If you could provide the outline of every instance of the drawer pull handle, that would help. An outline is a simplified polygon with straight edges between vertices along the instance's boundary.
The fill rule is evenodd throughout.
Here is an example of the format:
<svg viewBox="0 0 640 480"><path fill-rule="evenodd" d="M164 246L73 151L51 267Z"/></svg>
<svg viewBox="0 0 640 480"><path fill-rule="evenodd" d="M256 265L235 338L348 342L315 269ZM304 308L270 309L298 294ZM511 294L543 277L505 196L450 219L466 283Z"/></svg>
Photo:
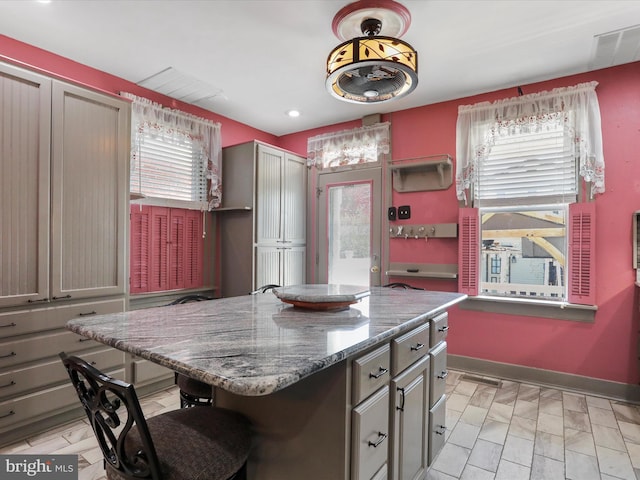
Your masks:
<svg viewBox="0 0 640 480"><path fill-rule="evenodd" d="M10 387L17 384L13 380L8 383L3 385L0 385L0 388L5 388Z"/></svg>
<svg viewBox="0 0 640 480"><path fill-rule="evenodd" d="M26 302L30 303L45 302L46 302L50 299L46 298L42 298L44 299L35 299L37 300L30 299Z"/></svg>
<svg viewBox="0 0 640 480"><path fill-rule="evenodd" d="M57 297L58 296L53 296L52 299L55 300L63 299L67 299L71 298L71 295L68 294L68 295Z"/></svg>
<svg viewBox="0 0 640 480"><path fill-rule="evenodd" d="M438 425L437 428L434 433L438 435L444 435L445 431L446 431L446 427L443 425Z"/></svg>
<svg viewBox="0 0 640 480"><path fill-rule="evenodd" d="M13 327L17 326L16 325L16 323L12 322L11 323L4 325L0 325L0 328Z"/></svg>
<svg viewBox="0 0 640 480"><path fill-rule="evenodd" d="M376 448L387 438L387 434L380 432L378 432L378 438L376 442L368 441L368 446Z"/></svg>
<svg viewBox="0 0 640 480"><path fill-rule="evenodd" d="M95 311L90 311L92 312L83 313L79 313L78 316L80 317L87 316L96 315L97 312Z"/></svg>
<svg viewBox="0 0 640 480"><path fill-rule="evenodd" d="M0 416L0 420L2 418L5 418L13 415L16 413L12 410L10 410L7 414Z"/></svg>
<svg viewBox="0 0 640 480"><path fill-rule="evenodd" d="M369 373L369 378L377 379L384 375L384 374L388 373L388 369L387 369L383 367L379 367L379 369L378 373Z"/></svg>
<svg viewBox="0 0 640 480"><path fill-rule="evenodd" d="M396 409L402 412L404 411L405 401L405 389L403 388L397 387L397 391L401 392L401 405L396 407Z"/></svg>
<svg viewBox="0 0 640 480"><path fill-rule="evenodd" d="M448 373L447 371L443 371L440 375L437 376L437 378L442 379L446 379L448 375Z"/></svg>
<svg viewBox="0 0 640 480"><path fill-rule="evenodd" d="M445 326L438 328L439 333L440 332L444 332L448 331L449 327L448 325L446 326Z"/></svg>
<svg viewBox="0 0 640 480"><path fill-rule="evenodd" d="M425 345L421 343L417 343L415 346L411 346L410 349L412 351L417 351L423 348L424 348Z"/></svg>
<svg viewBox="0 0 640 480"><path fill-rule="evenodd" d="M84 342L92 340L91 338L81 338L77 341L82 342Z"/></svg>
<svg viewBox="0 0 640 480"><path fill-rule="evenodd" d="M0 356L0 358L7 358L18 355L13 351L8 354Z"/></svg>

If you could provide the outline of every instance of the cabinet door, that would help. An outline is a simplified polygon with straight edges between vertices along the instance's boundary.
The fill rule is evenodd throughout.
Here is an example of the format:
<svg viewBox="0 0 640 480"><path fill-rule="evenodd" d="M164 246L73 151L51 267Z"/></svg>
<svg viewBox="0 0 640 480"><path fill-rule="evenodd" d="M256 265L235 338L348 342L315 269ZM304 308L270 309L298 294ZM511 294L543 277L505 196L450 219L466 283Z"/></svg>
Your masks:
<svg viewBox="0 0 640 480"><path fill-rule="evenodd" d="M49 204L51 89L50 79L8 65L0 64L0 153L0 307L19 305L48 298L49 254Z"/></svg>
<svg viewBox="0 0 640 480"><path fill-rule="evenodd" d="M371 480L388 461L389 409L389 390L385 386L368 399L353 409L352 416L353 435L352 440L352 472L351 479L356 480Z"/></svg>
<svg viewBox="0 0 640 480"><path fill-rule="evenodd" d="M52 147L51 294L52 298L72 298L120 294L125 292L126 225L128 200L127 191L129 144L129 104L118 99L54 81L52 97Z"/></svg>
<svg viewBox="0 0 640 480"><path fill-rule="evenodd" d="M429 367L430 357L425 357L391 381L392 403L391 475L393 480L410 480L421 479L427 467L428 456L428 409Z"/></svg>
<svg viewBox="0 0 640 480"><path fill-rule="evenodd" d="M202 258L203 250L202 227L202 213L198 211L182 209L171 209L170 215L168 272L170 289L194 288L202 285Z"/></svg>
<svg viewBox="0 0 640 480"><path fill-rule="evenodd" d="M255 282L251 289L259 288L261 286L271 284L278 285L282 285L281 267L282 261L282 251L280 247L270 246L257 246L255 256ZM248 291L244 293L250 293Z"/></svg>
<svg viewBox="0 0 640 480"><path fill-rule="evenodd" d="M282 222L283 208L282 201L284 152L280 150L263 145L258 145L256 165L256 224L255 241L259 244L279 244L283 242Z"/></svg>
<svg viewBox="0 0 640 480"><path fill-rule="evenodd" d="M298 285L306 283L306 247L286 247L282 249L283 260L282 265L283 274L281 286L294 285Z"/></svg>
<svg viewBox="0 0 640 480"><path fill-rule="evenodd" d="M255 282L252 289L258 288L264 285L273 284L282 286L304 284L306 278L305 274L306 264L306 247L287 247L265 246L257 246L256 251Z"/></svg>
<svg viewBox="0 0 640 480"><path fill-rule="evenodd" d="M284 161L284 182L282 196L282 200L284 213L283 218L283 241L286 243L299 244L306 244L306 219L307 175L306 161L304 158L287 154Z"/></svg>

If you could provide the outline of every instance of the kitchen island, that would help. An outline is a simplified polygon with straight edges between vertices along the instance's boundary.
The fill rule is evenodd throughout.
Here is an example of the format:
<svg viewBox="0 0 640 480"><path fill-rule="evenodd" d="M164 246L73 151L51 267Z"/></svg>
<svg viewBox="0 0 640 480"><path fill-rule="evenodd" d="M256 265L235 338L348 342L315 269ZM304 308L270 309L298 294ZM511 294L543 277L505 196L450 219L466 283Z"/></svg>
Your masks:
<svg viewBox="0 0 640 480"><path fill-rule="evenodd" d="M249 478L263 480L292 478L345 480L368 477L361 472L352 423L359 424L352 411L367 399L385 394L395 367L391 367L391 342L419 330L422 341L410 347L412 354L424 355L424 330L428 346L429 320L444 315L449 307L465 299L463 294L371 287L371 294L346 309L331 311L301 309L281 301L271 293L227 298L216 300L75 319L66 325L72 331L210 384L215 388L215 404L245 413L253 422L257 438L249 464ZM368 392L360 383L357 371L373 366L377 370L372 374L364 372L363 383L369 378L378 383L376 392ZM377 456L388 448L376 441L373 449ZM356 362L372 355L373 363ZM384 441L388 433L376 432ZM429 394L424 384L423 396Z"/></svg>

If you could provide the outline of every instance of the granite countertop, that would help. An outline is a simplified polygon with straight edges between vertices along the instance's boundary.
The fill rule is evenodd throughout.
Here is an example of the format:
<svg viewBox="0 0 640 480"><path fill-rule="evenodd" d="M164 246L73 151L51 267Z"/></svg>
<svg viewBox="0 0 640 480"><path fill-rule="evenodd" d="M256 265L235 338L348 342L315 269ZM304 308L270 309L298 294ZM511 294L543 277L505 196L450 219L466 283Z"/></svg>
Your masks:
<svg viewBox="0 0 640 480"><path fill-rule="evenodd" d="M466 298L465 294L371 287L370 294L348 308L340 310L319 311L302 309L283 302L272 293L243 296L74 319L67 323L67 328L74 332L151 361L236 394L254 396L270 394L414 327Z"/></svg>

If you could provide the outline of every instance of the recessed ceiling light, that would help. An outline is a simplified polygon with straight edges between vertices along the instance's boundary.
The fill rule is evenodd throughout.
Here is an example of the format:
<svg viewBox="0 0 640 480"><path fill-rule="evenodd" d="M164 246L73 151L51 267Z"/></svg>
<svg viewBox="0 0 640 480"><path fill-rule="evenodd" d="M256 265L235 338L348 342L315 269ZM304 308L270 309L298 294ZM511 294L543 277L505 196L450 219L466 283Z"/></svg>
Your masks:
<svg viewBox="0 0 640 480"><path fill-rule="evenodd" d="M297 110L290 110L285 113L290 117L295 118L300 116L300 112Z"/></svg>

